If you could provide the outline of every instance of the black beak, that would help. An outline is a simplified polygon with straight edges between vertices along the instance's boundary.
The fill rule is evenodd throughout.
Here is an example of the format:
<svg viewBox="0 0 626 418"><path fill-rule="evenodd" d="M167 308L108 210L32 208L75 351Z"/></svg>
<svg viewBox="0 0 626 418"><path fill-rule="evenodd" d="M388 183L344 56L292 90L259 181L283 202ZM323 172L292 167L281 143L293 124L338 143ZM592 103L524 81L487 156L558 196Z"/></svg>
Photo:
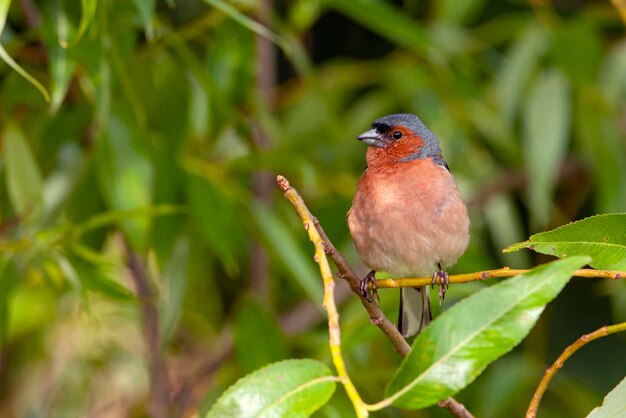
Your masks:
<svg viewBox="0 0 626 418"><path fill-rule="evenodd" d="M375 129L368 130L370 131L365 132L356 138L369 146L381 147L381 148L385 146L385 141L381 134Z"/></svg>

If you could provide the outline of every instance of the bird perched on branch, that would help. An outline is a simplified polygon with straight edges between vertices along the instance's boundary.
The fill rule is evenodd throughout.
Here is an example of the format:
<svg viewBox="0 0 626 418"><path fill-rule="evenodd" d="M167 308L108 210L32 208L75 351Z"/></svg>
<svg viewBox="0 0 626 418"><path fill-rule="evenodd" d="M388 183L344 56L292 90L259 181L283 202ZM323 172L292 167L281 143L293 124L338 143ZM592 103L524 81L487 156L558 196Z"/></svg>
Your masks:
<svg viewBox="0 0 626 418"><path fill-rule="evenodd" d="M368 287L371 281L375 292L375 271L384 271L398 277L433 276L433 285L438 282L440 298L444 296L448 278L445 268L451 266L466 250L469 240L469 220L467 210L451 173L444 159L436 136L413 114L404 113L385 116L373 122L370 129L356 138L369 146L366 155L367 167L359 181L351 209L348 213L348 225L359 254L366 265L373 270L361 281L361 292L369 299ZM427 288L401 288L398 328L405 337L414 336L432 320Z"/></svg>

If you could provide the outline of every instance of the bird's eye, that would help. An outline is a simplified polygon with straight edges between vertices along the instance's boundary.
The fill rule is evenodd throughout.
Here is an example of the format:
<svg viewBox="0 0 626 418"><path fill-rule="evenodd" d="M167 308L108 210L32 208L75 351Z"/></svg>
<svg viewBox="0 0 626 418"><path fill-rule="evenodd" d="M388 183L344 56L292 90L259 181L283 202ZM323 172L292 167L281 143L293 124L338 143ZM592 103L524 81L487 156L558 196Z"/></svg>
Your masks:
<svg viewBox="0 0 626 418"><path fill-rule="evenodd" d="M393 136L393 138L397 140L401 138L403 134L402 133L401 131L395 131L392 136Z"/></svg>

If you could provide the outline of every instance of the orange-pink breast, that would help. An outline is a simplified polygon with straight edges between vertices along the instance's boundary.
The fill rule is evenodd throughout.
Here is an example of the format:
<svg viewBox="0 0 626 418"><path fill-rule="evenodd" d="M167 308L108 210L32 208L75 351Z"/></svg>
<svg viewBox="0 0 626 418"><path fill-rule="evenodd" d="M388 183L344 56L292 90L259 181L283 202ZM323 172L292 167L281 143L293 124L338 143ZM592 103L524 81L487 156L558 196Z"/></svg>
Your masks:
<svg viewBox="0 0 626 418"><path fill-rule="evenodd" d="M445 267L453 265L465 251L469 241L469 222L468 213L452 176L443 166L435 164L430 158L368 169L361 178L348 217L350 231L361 258L371 269L388 272L396 276L431 275L439 262Z"/></svg>

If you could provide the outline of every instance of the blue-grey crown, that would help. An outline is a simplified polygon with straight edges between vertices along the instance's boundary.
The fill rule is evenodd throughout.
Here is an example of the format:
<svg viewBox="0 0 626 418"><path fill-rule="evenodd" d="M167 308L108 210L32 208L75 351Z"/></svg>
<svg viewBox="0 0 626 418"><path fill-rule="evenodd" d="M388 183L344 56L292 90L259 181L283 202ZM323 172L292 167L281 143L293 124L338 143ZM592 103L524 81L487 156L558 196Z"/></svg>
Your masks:
<svg viewBox="0 0 626 418"><path fill-rule="evenodd" d="M409 129L423 139L424 145L420 151L420 158L429 157L441 157L441 150L439 142L434 133L427 128L424 124L416 115L408 113L400 113L398 114L392 114L376 119L372 124L372 128L377 129L379 132L384 133L395 126L401 126Z"/></svg>

